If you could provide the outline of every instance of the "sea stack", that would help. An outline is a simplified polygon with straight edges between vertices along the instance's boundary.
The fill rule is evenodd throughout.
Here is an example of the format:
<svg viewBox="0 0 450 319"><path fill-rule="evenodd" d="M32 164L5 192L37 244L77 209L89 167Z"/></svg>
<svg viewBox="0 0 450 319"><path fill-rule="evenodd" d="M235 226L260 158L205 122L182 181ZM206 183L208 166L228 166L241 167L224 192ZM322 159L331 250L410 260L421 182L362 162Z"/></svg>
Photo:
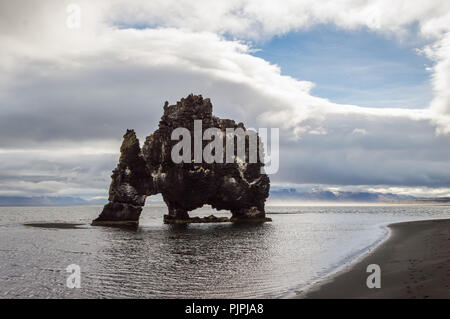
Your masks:
<svg viewBox="0 0 450 319"><path fill-rule="evenodd" d="M256 132L246 130L243 124L227 119L221 119L212 115L212 105L209 99L203 99L201 95L190 95L173 105L164 104L164 113L155 132L147 137L142 149L134 131L129 129L124 136L119 163L112 175L112 181L109 192L109 201L98 218L93 221L91 225L137 225L147 196L160 193L168 207L168 214L164 216L164 222L174 224L213 222L260 222L271 221L265 215L265 201L269 194L270 181L263 169L263 146ZM212 140L199 139L198 126L201 122L201 138L206 129L216 128L221 132L223 149L222 161L206 161L198 157L198 150L204 150ZM179 162L173 160L172 148L181 141L173 139L172 132L178 128L183 128L190 140L190 160ZM211 216L203 218L190 218L188 212L203 206L209 205L218 210L230 210L231 219ZM237 156L237 146L240 142L238 137L233 137L234 145L231 149L226 146L228 129L245 131L245 158ZM248 133L256 135L258 155L251 160ZM228 160L231 155L233 162Z"/></svg>

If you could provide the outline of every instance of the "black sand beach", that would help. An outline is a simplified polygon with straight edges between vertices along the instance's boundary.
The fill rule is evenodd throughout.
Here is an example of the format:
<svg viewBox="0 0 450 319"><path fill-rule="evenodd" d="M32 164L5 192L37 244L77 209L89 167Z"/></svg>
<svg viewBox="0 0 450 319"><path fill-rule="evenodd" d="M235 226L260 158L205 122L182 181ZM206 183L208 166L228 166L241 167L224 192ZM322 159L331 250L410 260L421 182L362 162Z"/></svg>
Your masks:
<svg viewBox="0 0 450 319"><path fill-rule="evenodd" d="M361 260L338 273L331 278L325 279L317 284L311 289L296 298L315 298L319 299L336 298L406 298L410 299L443 298L450 298L450 220L428 220L393 224L389 225L391 232L391 236L370 254ZM367 266L371 264L378 264L381 269L381 288L375 288L369 289L366 284L367 277L371 274L366 272Z"/></svg>

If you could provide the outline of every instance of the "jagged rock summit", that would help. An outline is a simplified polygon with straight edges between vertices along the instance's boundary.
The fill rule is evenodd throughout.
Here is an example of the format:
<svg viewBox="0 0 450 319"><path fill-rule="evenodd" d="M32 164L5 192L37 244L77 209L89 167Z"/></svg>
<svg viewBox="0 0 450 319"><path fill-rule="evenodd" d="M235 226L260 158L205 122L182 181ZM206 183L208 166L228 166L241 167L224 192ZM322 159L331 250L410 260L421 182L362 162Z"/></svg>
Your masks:
<svg viewBox="0 0 450 319"><path fill-rule="evenodd" d="M168 214L164 216L164 223L177 223L239 221L251 221L262 222L271 220L265 216L264 203L269 194L270 182L268 177L261 168L265 165L259 155L256 162L249 161L249 144L245 143L246 158L244 162L234 155L234 162L209 162L195 160L194 121L201 120L202 133L209 128L218 128L223 134L223 141L225 146L227 128L236 129L240 128L247 132L243 124L213 116L211 101L192 94L173 105L164 104L164 113L155 132L147 137L142 149L134 131L129 129L124 136L119 163L112 175L112 181L109 192L109 201L98 218L93 221L92 225L137 225L147 196L160 193L168 207ZM180 127L185 128L190 132L192 160L179 163L173 161L171 156L172 148L180 141L171 139L173 130ZM231 219L212 216L201 218L190 218L188 212L207 204L218 210L230 210L232 215ZM202 150L214 138L201 141ZM237 139L233 149L236 156ZM262 143L258 143L258 147L262 149ZM225 147L223 156L225 160L226 154Z"/></svg>

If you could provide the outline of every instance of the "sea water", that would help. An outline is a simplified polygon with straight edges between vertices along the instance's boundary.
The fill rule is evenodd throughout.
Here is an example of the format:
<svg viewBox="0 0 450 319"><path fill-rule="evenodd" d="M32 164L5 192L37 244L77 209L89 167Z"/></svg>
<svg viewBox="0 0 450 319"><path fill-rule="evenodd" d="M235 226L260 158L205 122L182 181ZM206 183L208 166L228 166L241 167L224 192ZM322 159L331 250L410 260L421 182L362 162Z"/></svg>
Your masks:
<svg viewBox="0 0 450 319"><path fill-rule="evenodd" d="M274 220L270 223L258 224L242 224L222 223L216 224L164 225L162 216L168 211L165 206L152 205L144 208L138 230L106 227L93 227L88 224L101 212L101 207L89 206L65 207L0 207L0 298L254 298L277 298L289 296L358 257L376 246L388 234L387 223L436 218L450 218L450 206L303 206L267 207L268 216ZM80 288L68 288L67 279L71 274L65 270L72 263L80 267ZM192 216L229 216L228 212L218 212L208 207L193 211Z"/></svg>

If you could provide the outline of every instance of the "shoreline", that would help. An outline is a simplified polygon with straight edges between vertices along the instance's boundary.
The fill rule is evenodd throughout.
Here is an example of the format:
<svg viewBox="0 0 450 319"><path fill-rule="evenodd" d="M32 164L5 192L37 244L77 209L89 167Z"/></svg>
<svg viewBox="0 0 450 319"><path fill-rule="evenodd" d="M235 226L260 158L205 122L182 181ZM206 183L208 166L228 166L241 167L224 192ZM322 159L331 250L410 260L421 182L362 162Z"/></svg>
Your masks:
<svg viewBox="0 0 450 319"><path fill-rule="evenodd" d="M308 298L315 299L342 298L346 299L361 298L365 299L378 298L450 298L450 219L433 219L388 224L389 233L372 251L371 249L340 269L308 286L300 293L292 298L298 299ZM375 264L380 265L381 273L381 288L369 289L366 284L367 277L371 274L366 271L368 265Z"/></svg>
<svg viewBox="0 0 450 319"><path fill-rule="evenodd" d="M378 225L379 227L384 229L386 233L371 244L355 252L351 256L347 256L340 265L333 266L324 271L323 275L320 275L308 283L292 288L280 296L281 299L302 299L306 298L307 294L330 282L340 275L348 271L358 263L371 254L391 237L392 232L388 224L383 223Z"/></svg>

